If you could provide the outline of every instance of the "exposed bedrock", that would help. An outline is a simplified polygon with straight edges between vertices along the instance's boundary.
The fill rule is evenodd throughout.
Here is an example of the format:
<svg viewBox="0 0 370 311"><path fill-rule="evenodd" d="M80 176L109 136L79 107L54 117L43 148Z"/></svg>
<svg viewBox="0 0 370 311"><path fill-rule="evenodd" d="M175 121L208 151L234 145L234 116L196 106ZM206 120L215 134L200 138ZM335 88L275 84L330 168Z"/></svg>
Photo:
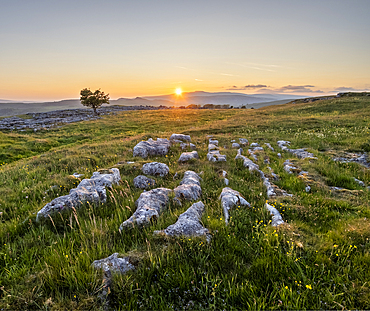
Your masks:
<svg viewBox="0 0 370 311"><path fill-rule="evenodd" d="M270 214L272 217L272 221L271 225L273 226L277 226L283 224L284 222L281 215L277 209L273 206L267 203L265 205L266 209L270 212Z"/></svg>
<svg viewBox="0 0 370 311"><path fill-rule="evenodd" d="M202 193L202 192L200 184L201 179L198 174L197 174L193 171L187 171L184 173L184 177L179 186L174 189L175 195L175 201L176 203L181 205L181 201L185 200L189 201L193 201L197 200L201 197Z"/></svg>
<svg viewBox="0 0 370 311"><path fill-rule="evenodd" d="M112 187L112 185L118 185L121 179L119 170L117 168L113 168L105 171L107 173L94 172L91 179L85 179L75 188L71 189L69 194L55 198L55 199L45 205L37 214L37 221L55 213L75 208L79 208L83 204L87 202L95 204L100 202L105 204L107 196L105 187Z"/></svg>
<svg viewBox="0 0 370 311"><path fill-rule="evenodd" d="M235 149L239 149L240 148L240 144L236 143L232 143L232 148Z"/></svg>
<svg viewBox="0 0 370 311"><path fill-rule="evenodd" d="M244 160L243 161L243 166L249 169L250 172L255 171L253 170L259 171L259 166L256 164L251 160L245 156L241 155L242 149L239 149L235 158L235 160L240 159Z"/></svg>
<svg viewBox="0 0 370 311"><path fill-rule="evenodd" d="M128 261L129 257L122 258L118 257L119 255L118 253L114 253L108 257L100 260L95 260L92 264L92 265L95 269L99 269L103 270L105 278L111 278L112 274L115 273L119 273L123 274L126 273L131 270L135 269L134 265L133 265Z"/></svg>
<svg viewBox="0 0 370 311"><path fill-rule="evenodd" d="M169 199L169 195L173 190L166 188L158 188L141 193L140 197L136 200L135 204L137 208L131 217L122 223L119 230L123 230L127 228L132 228L136 226L141 227L149 224L151 220L157 219L163 212L166 208L168 204Z"/></svg>
<svg viewBox="0 0 370 311"><path fill-rule="evenodd" d="M207 153L207 157L208 161L213 162L226 162L226 155L221 155L219 151L218 150L214 150Z"/></svg>
<svg viewBox="0 0 370 311"><path fill-rule="evenodd" d="M278 146L283 150L295 155L296 156L301 159L309 158L313 159L317 159L314 155L313 153L307 152L305 148L297 149L291 149L287 147L290 146L290 142L289 141L285 141L281 140L277 142Z"/></svg>
<svg viewBox="0 0 370 311"><path fill-rule="evenodd" d="M142 170L143 173L147 175L155 176L159 176L163 177L167 175L169 172L169 168L166 164L158 162L150 162L152 163L147 163L143 165Z"/></svg>
<svg viewBox="0 0 370 311"><path fill-rule="evenodd" d="M163 230L154 231L154 234L161 235L177 237L183 236L186 237L205 237L209 240L209 230L204 227L203 226L200 221L205 208L203 203L200 201L195 203L183 213L179 217L176 223L170 226Z"/></svg>
<svg viewBox="0 0 370 311"><path fill-rule="evenodd" d="M209 140L209 144L214 144L212 145L218 146L218 142L219 144L218 140L211 138Z"/></svg>
<svg viewBox="0 0 370 311"><path fill-rule="evenodd" d="M228 187L224 187L222 191L219 198L221 200L221 204L224 212L225 222L227 224L228 224L229 216L229 212L233 207L238 206L246 206L250 207L250 203L246 201L242 195L239 192Z"/></svg>
<svg viewBox="0 0 370 311"><path fill-rule="evenodd" d="M155 185L155 180L147 177L143 175L138 175L140 176L135 177L133 181L134 182L134 186L137 188L143 189L147 189Z"/></svg>
<svg viewBox="0 0 370 311"><path fill-rule="evenodd" d="M197 151L193 151L191 152L186 152L182 153L178 161L179 162L181 163L191 161L189 160L194 160L199 159L199 155L198 155Z"/></svg>
<svg viewBox="0 0 370 311"><path fill-rule="evenodd" d="M239 144L244 147L248 145L248 139L244 138L239 138Z"/></svg>
<svg viewBox="0 0 370 311"><path fill-rule="evenodd" d="M151 138L150 138L146 141L142 141L137 144L133 149L133 156L139 156L143 158L145 158L149 156L166 155L168 152L171 145L170 141L166 139L159 138L158 137L156 141Z"/></svg>
<svg viewBox="0 0 370 311"><path fill-rule="evenodd" d="M172 134L170 138L170 141L174 143L181 142L179 141L187 142L191 142L191 138L190 135L178 134Z"/></svg>

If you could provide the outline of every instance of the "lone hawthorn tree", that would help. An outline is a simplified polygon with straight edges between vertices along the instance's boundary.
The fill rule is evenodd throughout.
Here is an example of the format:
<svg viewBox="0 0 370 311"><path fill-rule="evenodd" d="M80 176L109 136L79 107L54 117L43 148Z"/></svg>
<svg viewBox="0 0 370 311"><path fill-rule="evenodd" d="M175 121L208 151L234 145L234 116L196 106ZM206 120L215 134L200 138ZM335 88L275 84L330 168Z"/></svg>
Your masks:
<svg viewBox="0 0 370 311"><path fill-rule="evenodd" d="M109 94L105 94L105 93L100 91L100 89L97 90L93 93L90 89L84 88L86 89L81 90L80 94L81 96L80 98L81 104L87 107L93 108L95 116L96 115L98 114L96 110L96 109L101 107L103 103L109 104Z"/></svg>

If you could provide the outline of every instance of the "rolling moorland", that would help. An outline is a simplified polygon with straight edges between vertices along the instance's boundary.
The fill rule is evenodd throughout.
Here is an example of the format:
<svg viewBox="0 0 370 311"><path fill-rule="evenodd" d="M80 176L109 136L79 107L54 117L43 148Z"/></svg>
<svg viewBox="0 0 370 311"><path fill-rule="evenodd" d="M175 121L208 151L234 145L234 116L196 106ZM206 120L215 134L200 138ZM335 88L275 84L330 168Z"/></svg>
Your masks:
<svg viewBox="0 0 370 311"><path fill-rule="evenodd" d="M0 308L19 310L130 310L134 309L153 310L224 310L350 309L368 309L370 305L370 241L370 190L370 169L352 160L370 151L370 96L353 95L322 101L269 106L258 109L124 111L98 120L75 123L47 130L18 132L14 131L0 131L0 144L3 156L0 167L0 266ZM176 188L186 171L191 170L201 175L202 201L206 207L200 222L210 233L210 239L186 237L173 238L152 234L156 230L164 230L195 202L185 202L180 207L171 199L164 213L143 228L119 230L120 225L135 212L135 202L143 191L134 187L133 179L142 173L142 165L155 161L165 163L169 168L169 175L155 178L157 187ZM115 167L119 169L123 182L107 190L107 202L99 204L86 203L78 209L55 214L36 223L36 214L43 206L59 196L66 195L85 178L90 178L94 172ZM149 138L169 138L174 132L190 135L200 159L184 163L177 162L182 152L178 144L172 145L167 156L133 157L133 149L136 144ZM268 198L261 175L243 166L243 161L235 158L238 149L232 149L232 141L244 138L263 147L263 151L256 152L258 167L268 176L270 167L279 178L272 183L292 196L282 195ZM114 274L108 288L102 272L91 267L94 260L106 258L114 253L129 257L135 269L123 274ZM222 171L227 171L229 187L240 192L252 206L232 208L227 226L219 198L225 185ZM226 155L227 162L209 162L207 158L209 134L219 141L220 153ZM278 140L291 141L290 148L307 148L317 159L300 159L278 147ZM271 216L265 207L266 201L279 211L285 223L276 227L271 226ZM294 167L306 172L303 176L285 171L284 162L289 159ZM245 147L242 154L253 159ZM270 143L274 151L266 147L265 143ZM77 179L73 173L85 174Z"/></svg>

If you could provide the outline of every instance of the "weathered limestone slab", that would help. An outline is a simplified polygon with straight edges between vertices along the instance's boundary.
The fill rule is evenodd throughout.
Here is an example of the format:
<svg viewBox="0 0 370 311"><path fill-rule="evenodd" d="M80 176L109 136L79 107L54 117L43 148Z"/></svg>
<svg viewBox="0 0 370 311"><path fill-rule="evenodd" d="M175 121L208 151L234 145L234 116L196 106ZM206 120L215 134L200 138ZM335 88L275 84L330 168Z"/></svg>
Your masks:
<svg viewBox="0 0 370 311"><path fill-rule="evenodd" d="M291 149L287 147L288 145L289 147L290 143L289 141L285 141L281 140L277 142L278 146L283 150L295 155L296 156L301 159L309 158L314 159L318 159L313 155L315 154L307 152L305 148L297 149Z"/></svg>
<svg viewBox="0 0 370 311"><path fill-rule="evenodd" d="M190 135L178 134L172 134L170 138L171 143L173 141L179 141L190 142L191 140L191 139Z"/></svg>
<svg viewBox="0 0 370 311"><path fill-rule="evenodd" d="M167 175L169 172L169 168L166 164L158 162L150 162L152 163L147 163L143 165L142 170L143 173L147 175L155 176L159 176L163 177Z"/></svg>
<svg viewBox="0 0 370 311"><path fill-rule="evenodd" d="M201 179L198 174L197 174L193 171L187 171L184 173L184 177L179 186L174 189L175 195L175 202L180 205L182 200L193 201L197 200L201 197L202 193L202 191L200 185L200 181Z"/></svg>
<svg viewBox="0 0 370 311"><path fill-rule="evenodd" d="M157 219L163 212L165 210L169 200L169 195L173 190L166 188L157 188L146 192L143 192L135 203L137 209L130 218L122 223L119 230L123 230L127 228L132 228L135 226L141 227L149 224L152 219Z"/></svg>
<svg viewBox="0 0 370 311"><path fill-rule="evenodd" d="M218 142L219 144L218 140L210 138L209 140L209 144L214 144L212 145L218 146Z"/></svg>
<svg viewBox="0 0 370 311"><path fill-rule="evenodd" d="M232 189L228 187L223 188L223 189L219 198L221 200L221 204L224 212L225 222L227 224L228 224L229 216L229 212L233 207L238 206L246 206L250 207L250 203L245 200L239 192Z"/></svg>
<svg viewBox="0 0 370 311"><path fill-rule="evenodd" d="M232 145L232 149L233 148L239 149L240 148L240 144L236 143L233 143Z"/></svg>
<svg viewBox="0 0 370 311"><path fill-rule="evenodd" d="M191 149L191 150L195 150L196 149L196 145L192 143L190 143L189 145Z"/></svg>
<svg viewBox="0 0 370 311"><path fill-rule="evenodd" d="M251 142L250 147L259 147L259 144L257 143L252 143Z"/></svg>
<svg viewBox="0 0 370 311"><path fill-rule="evenodd" d="M248 139L244 138L239 138L239 144L242 146L247 146L248 144Z"/></svg>
<svg viewBox="0 0 370 311"><path fill-rule="evenodd" d="M357 163L368 168L370 168L370 163L368 160L368 155L365 153L346 153L342 156L333 158L334 161L338 161L342 163L346 163L353 162Z"/></svg>
<svg viewBox="0 0 370 311"><path fill-rule="evenodd" d="M220 148L218 147L217 146L213 144L209 144L208 147L208 152L212 151L217 150Z"/></svg>
<svg viewBox="0 0 370 311"><path fill-rule="evenodd" d="M207 157L208 161L213 162L226 162L226 155L221 155L219 151L217 150L213 151L208 152Z"/></svg>
<svg viewBox="0 0 370 311"><path fill-rule="evenodd" d="M290 174L294 173L292 172L299 173L302 171L300 169L292 165L294 164L292 163L289 159L284 162L284 170Z"/></svg>
<svg viewBox="0 0 370 311"><path fill-rule="evenodd" d="M36 220L38 221L55 213L76 208L78 208L83 204L87 202L94 204L106 202L106 191L105 187L112 187L112 185L118 185L121 179L119 170L117 168L113 168L102 173L102 171L94 172L92 178L82 180L76 188L71 189L69 194L64 196L58 197L45 205L37 214Z"/></svg>
<svg viewBox="0 0 370 311"><path fill-rule="evenodd" d="M182 162L187 162L191 160L194 160L199 159L199 155L198 155L197 151L191 151L193 152L188 152L182 153L178 161L179 162L184 163Z"/></svg>
<svg viewBox="0 0 370 311"><path fill-rule="evenodd" d="M157 138L157 140L156 141L151 138L146 141L142 141L137 144L133 149L133 156L139 156L143 158L150 156L162 155L166 155L168 152L171 144L169 140L165 139Z"/></svg>
<svg viewBox="0 0 370 311"><path fill-rule="evenodd" d="M209 230L203 227L201 223L201 218L204 211L204 204L200 201L195 203L183 213L179 217L176 223L170 226L163 230L154 231L153 234L169 236L178 237L182 236L187 237L207 237L208 239Z"/></svg>
<svg viewBox="0 0 370 311"><path fill-rule="evenodd" d="M134 265L133 265L129 262L128 257L122 258L118 257L119 255L118 253L114 253L108 257L100 260L95 260L92 264L92 266L96 269L100 269L104 271L104 275L109 278L111 277L113 273L119 273L124 274L131 270L135 269Z"/></svg>
<svg viewBox="0 0 370 311"><path fill-rule="evenodd" d="M270 212L270 214L272 217L272 221L271 225L275 227L284 223L284 222L281 215L277 209L271 205L267 203L265 205L266 209Z"/></svg>
<svg viewBox="0 0 370 311"><path fill-rule="evenodd" d="M140 176L135 177L133 181L134 182L134 186L137 188L143 189L147 189L155 185L155 180L147 177L143 175L138 175Z"/></svg>
<svg viewBox="0 0 370 311"><path fill-rule="evenodd" d="M244 160L243 161L243 166L249 169L250 173L251 172L255 170L259 171L259 166L253 162L253 161L246 157L242 155L241 156L242 149L239 149L237 155L236 154L235 160L240 159Z"/></svg>
<svg viewBox="0 0 370 311"><path fill-rule="evenodd" d="M229 185L229 180L225 177L227 177L227 172L223 170L222 173L223 179L224 177L224 182L226 186Z"/></svg>

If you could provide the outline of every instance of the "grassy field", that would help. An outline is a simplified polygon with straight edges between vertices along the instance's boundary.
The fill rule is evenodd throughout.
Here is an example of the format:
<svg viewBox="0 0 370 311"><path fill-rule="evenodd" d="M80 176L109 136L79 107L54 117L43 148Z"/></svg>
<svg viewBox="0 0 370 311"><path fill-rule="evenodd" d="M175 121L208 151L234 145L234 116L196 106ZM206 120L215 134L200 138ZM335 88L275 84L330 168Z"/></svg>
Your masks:
<svg viewBox="0 0 370 311"><path fill-rule="evenodd" d="M108 296L112 310L175 310L342 309L367 309L370 305L370 258L369 191L355 183L352 176L370 185L370 171L358 164L334 162L332 156L345 152L362 152L370 150L370 99L365 97L350 97L305 104L271 106L259 109L135 111L124 112L95 121L77 123L46 131L34 132L0 132L1 159L0 174L0 240L0 308L19 310L103 310L105 303L98 297L104 287L102 273L93 269L91 263L117 252L137 259L137 269L124 275L116 275ZM132 179L141 173L142 164L153 161L165 162L170 168L169 176L156 179L157 185L173 189L179 185L180 179L172 179L177 171L180 175L187 170L202 171L202 200L206 208L201 221L212 233L211 243L201 239L168 239L153 235L153 231L165 228L190 206L190 202L179 208L170 202L168 210L156 222L145 228L119 232L119 225L132 214L141 191L134 188ZM76 211L52 216L52 221L35 223L36 213L47 203L59 196L68 194L80 181L70 176L73 172L83 173L87 179L99 168L119 167L123 183L108 191L108 202L98 206L86 205ZM251 142L271 143L276 152L266 149L258 155L260 168L267 173L264 156L269 156L272 168L280 177L276 184L294 196L268 199L261 178L255 173L251 173L235 160L236 150L231 148L231 139L246 138ZM188 164L178 164L179 147L173 146L166 157L144 159L132 157L132 149L139 141L157 137L168 138L173 133L189 134L196 146L201 160ZM224 186L221 171L227 170L231 188L240 192L253 207L232 209L230 222L226 227L218 198ZM301 160L287 153L278 156L277 140L290 140L292 148L305 147L316 156L316 160ZM212 135L219 140L222 154L227 154L227 163L209 163L206 158L208 141L205 135ZM283 163L287 158L310 174L312 192L305 193L305 183L295 175L285 173ZM286 224L275 229L269 225L271 218L263 206L267 200L281 212ZM331 186L343 187L352 191L336 192L330 190Z"/></svg>

